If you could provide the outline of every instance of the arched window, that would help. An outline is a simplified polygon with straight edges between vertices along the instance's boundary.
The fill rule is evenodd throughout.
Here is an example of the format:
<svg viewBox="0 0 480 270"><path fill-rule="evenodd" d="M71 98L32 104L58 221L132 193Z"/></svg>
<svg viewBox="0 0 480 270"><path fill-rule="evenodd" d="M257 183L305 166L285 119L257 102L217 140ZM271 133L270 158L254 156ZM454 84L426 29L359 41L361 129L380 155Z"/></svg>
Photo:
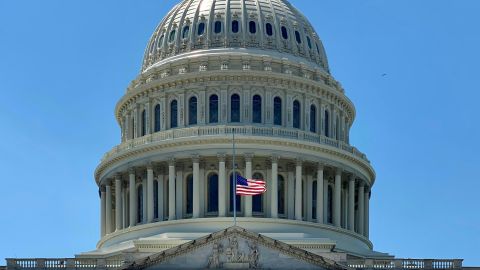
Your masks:
<svg viewBox="0 0 480 270"><path fill-rule="evenodd" d="M310 131L312 132L316 132L317 128L316 130L317 121L316 117L317 117L316 107L315 105L311 105L310 110Z"/></svg>
<svg viewBox="0 0 480 270"><path fill-rule="evenodd" d="M330 124L329 113L326 109L325 111L324 124L325 136L329 137L330 135L330 129L329 131Z"/></svg>
<svg viewBox="0 0 480 270"><path fill-rule="evenodd" d="M267 23L266 26L266 33L268 36L272 36L273 34L273 28L271 23Z"/></svg>
<svg viewBox="0 0 480 270"><path fill-rule="evenodd" d="M157 44L158 49L159 48L163 47L164 35L162 35L159 40Z"/></svg>
<svg viewBox="0 0 480 270"><path fill-rule="evenodd" d="M302 42L300 34L298 31L295 31L295 34L296 42L299 44L303 43Z"/></svg>
<svg viewBox="0 0 480 270"><path fill-rule="evenodd" d="M317 182L316 180L312 182L312 215L312 219L316 219L317 217L316 213L317 205Z"/></svg>
<svg viewBox="0 0 480 270"><path fill-rule="evenodd" d="M258 194L260 195L254 195L252 198L252 211L256 213L263 213L263 194ZM254 179L263 180L263 175L259 173L255 173L252 178Z"/></svg>
<svg viewBox="0 0 480 270"><path fill-rule="evenodd" d="M137 223L142 223L143 221L143 207L144 209L143 200L143 186L140 184L137 188Z"/></svg>
<svg viewBox="0 0 480 270"><path fill-rule="evenodd" d="M309 48L312 49L312 47L311 40L309 36L307 36L307 43Z"/></svg>
<svg viewBox="0 0 480 270"><path fill-rule="evenodd" d="M208 191L207 212L218 212L218 175L216 174L211 174L208 178Z"/></svg>
<svg viewBox="0 0 480 270"><path fill-rule="evenodd" d="M184 27L183 30L182 35L182 39L184 39L188 38L190 30L190 28L188 25Z"/></svg>
<svg viewBox="0 0 480 270"><path fill-rule="evenodd" d="M153 193L154 201L154 219L158 219L159 217L158 201L159 199L158 181L156 180L154 180L153 183L154 195Z"/></svg>
<svg viewBox="0 0 480 270"><path fill-rule="evenodd" d="M296 99L293 103L293 127L299 129L300 129L301 109L300 102L297 100Z"/></svg>
<svg viewBox="0 0 480 270"><path fill-rule="evenodd" d="M197 98L195 97L191 97L189 100L189 125L196 125L197 123Z"/></svg>
<svg viewBox="0 0 480 270"><path fill-rule="evenodd" d="M261 123L262 121L262 99L260 95L254 95L252 101L252 122L255 123Z"/></svg>
<svg viewBox="0 0 480 270"><path fill-rule="evenodd" d="M256 22L254 21L250 21L249 24L249 31L251 34L255 34L257 30L256 29Z"/></svg>
<svg viewBox="0 0 480 270"><path fill-rule="evenodd" d="M281 29L281 31L283 39L288 39L288 32L286 27L284 26L282 26Z"/></svg>
<svg viewBox="0 0 480 270"><path fill-rule="evenodd" d="M176 34L176 30L172 30L170 33L169 38L169 42L172 43L175 39Z"/></svg>
<svg viewBox="0 0 480 270"><path fill-rule="evenodd" d="M204 34L205 30L205 24L206 23L202 22L200 23L199 23L197 31L197 35L200 36Z"/></svg>
<svg viewBox="0 0 480 270"><path fill-rule="evenodd" d="M316 49L318 54L320 55L320 52L318 44L316 42Z"/></svg>
<svg viewBox="0 0 480 270"><path fill-rule="evenodd" d="M177 100L173 100L170 105L170 127L173 128L179 127L178 126L178 108L177 106L178 104Z"/></svg>
<svg viewBox="0 0 480 270"><path fill-rule="evenodd" d="M232 23L232 27L231 31L234 33L238 33L239 31L239 22L237 20L233 20Z"/></svg>
<svg viewBox="0 0 480 270"><path fill-rule="evenodd" d="M144 136L146 135L146 124L147 126L146 119L146 111L144 110L142 111L141 122L142 127L141 131L141 135Z"/></svg>
<svg viewBox="0 0 480 270"><path fill-rule="evenodd" d="M280 97L275 97L274 100L274 125L282 125L282 101Z"/></svg>
<svg viewBox="0 0 480 270"><path fill-rule="evenodd" d="M286 202L285 204L286 183L284 177L280 175L278 175L278 214L283 215L287 214L286 213L285 208Z"/></svg>
<svg viewBox="0 0 480 270"><path fill-rule="evenodd" d="M160 112L160 106L161 105L157 104L154 109L154 132L159 132L160 130Z"/></svg>
<svg viewBox="0 0 480 270"><path fill-rule="evenodd" d="M231 122L240 122L240 96L237 94L233 94L231 97Z"/></svg>
<svg viewBox="0 0 480 270"><path fill-rule="evenodd" d="M333 190L331 185L328 185L327 200L327 223L333 223Z"/></svg>
<svg viewBox="0 0 480 270"><path fill-rule="evenodd" d="M214 25L214 32L217 34L221 33L222 29L222 25L221 21L216 21Z"/></svg>
<svg viewBox="0 0 480 270"><path fill-rule="evenodd" d="M229 206L230 212L232 212L234 211L233 202L233 198L235 190L235 187L236 181L233 180L233 172L230 176L230 190L229 188L230 199ZM243 198L239 195L236 195L236 209L237 215L240 211L241 213L241 198ZM237 175L240 172L236 172Z"/></svg>
<svg viewBox="0 0 480 270"><path fill-rule="evenodd" d="M218 123L218 96L216 95L211 95L209 99L209 123Z"/></svg>
<svg viewBox="0 0 480 270"><path fill-rule="evenodd" d="M185 196L186 200L185 205L186 214L189 215L193 213L193 175L189 175L186 180L186 188L185 192L186 192Z"/></svg>

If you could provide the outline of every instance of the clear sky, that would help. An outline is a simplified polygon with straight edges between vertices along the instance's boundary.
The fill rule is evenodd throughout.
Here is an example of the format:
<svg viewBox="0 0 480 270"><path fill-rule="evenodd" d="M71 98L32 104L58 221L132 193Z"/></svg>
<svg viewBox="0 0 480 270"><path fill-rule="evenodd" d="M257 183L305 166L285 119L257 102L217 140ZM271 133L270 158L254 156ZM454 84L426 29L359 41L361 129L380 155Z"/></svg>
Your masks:
<svg viewBox="0 0 480 270"><path fill-rule="evenodd" d="M449 1L445 0L291 0L310 19L325 44L332 73L343 85L357 109L357 117L351 135L351 143L367 154L377 172L371 203L371 238L377 250L408 258L464 258L466 265L480 266L480 146L479 110L480 90L480 0ZM99 206L98 189L94 183L93 172L103 154L120 142L120 132L113 115L114 106L139 71L144 49L153 30L176 0L85 0L79 1L51 0L0 0L0 266L4 257L69 257L84 251L93 250L99 238Z"/></svg>

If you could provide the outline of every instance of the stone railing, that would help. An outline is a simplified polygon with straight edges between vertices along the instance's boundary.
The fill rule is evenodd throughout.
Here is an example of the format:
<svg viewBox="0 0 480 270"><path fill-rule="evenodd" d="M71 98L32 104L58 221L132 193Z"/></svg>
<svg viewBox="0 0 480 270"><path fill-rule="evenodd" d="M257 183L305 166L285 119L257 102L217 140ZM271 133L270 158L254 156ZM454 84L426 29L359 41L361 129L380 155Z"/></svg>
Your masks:
<svg viewBox="0 0 480 270"><path fill-rule="evenodd" d="M6 259L7 263L6 270L23 269L112 269L117 268L123 265L123 261L116 259L100 259L66 258L61 258L49 259L42 258L38 259Z"/></svg>
<svg viewBox="0 0 480 270"><path fill-rule="evenodd" d="M462 269L462 261L464 260L458 259L406 259L376 260L366 259L364 260L349 260L347 264L349 267L357 269Z"/></svg>
<svg viewBox="0 0 480 270"><path fill-rule="evenodd" d="M369 161L365 155L354 147L342 141L337 140L321 135L300 130L275 127L255 126L220 126L201 126L185 128L174 129L163 131L129 140L115 147L103 156L102 162L116 154L120 154L127 150L153 143L171 140L180 138L184 138L206 136L230 136L234 133L238 137L247 136L274 137L310 142L337 148L345 151L369 163Z"/></svg>

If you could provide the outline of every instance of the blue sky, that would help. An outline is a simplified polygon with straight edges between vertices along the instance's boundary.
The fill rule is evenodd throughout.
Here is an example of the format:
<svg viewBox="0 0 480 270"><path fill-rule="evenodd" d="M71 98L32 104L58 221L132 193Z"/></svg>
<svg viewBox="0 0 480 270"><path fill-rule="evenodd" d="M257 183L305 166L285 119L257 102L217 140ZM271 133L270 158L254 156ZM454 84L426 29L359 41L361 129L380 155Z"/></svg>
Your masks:
<svg viewBox="0 0 480 270"><path fill-rule="evenodd" d="M357 116L351 135L351 143L367 154L378 174L371 202L371 238L377 250L408 258L464 258L466 265L480 265L480 205L479 140L480 42L480 2L473 0L452 1L442 0L350 0L291 0L309 18L324 42L333 76L343 84L348 97L356 104ZM6 257L70 257L81 252L94 249L99 237L99 200L93 172L102 155L120 141L120 132L113 115L114 106L139 71L144 48L155 27L176 1L172 0L145 0L141 1L111 0L93 1L35 0L0 0L0 141L0 260Z"/></svg>

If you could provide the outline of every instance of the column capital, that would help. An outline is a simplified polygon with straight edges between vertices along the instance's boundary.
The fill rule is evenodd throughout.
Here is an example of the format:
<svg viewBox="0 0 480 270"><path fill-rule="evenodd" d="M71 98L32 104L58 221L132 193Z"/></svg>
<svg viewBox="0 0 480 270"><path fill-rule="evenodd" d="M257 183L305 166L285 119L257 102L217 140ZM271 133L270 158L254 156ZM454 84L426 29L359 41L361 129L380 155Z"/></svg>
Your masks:
<svg viewBox="0 0 480 270"><path fill-rule="evenodd" d="M356 179L356 175L353 173L349 175L349 180L351 181L355 181Z"/></svg>
<svg viewBox="0 0 480 270"><path fill-rule="evenodd" d="M342 168L338 167L335 168L335 173L337 176L342 174L343 171Z"/></svg>
<svg viewBox="0 0 480 270"><path fill-rule="evenodd" d="M115 176L115 180L122 180L122 174L120 173L116 173Z"/></svg>
<svg viewBox="0 0 480 270"><path fill-rule="evenodd" d="M105 183L104 186L107 186L105 187L110 186L112 185L112 179L110 178L108 178L104 180Z"/></svg>
<svg viewBox="0 0 480 270"><path fill-rule="evenodd" d="M273 163L278 163L278 162L280 158L280 156L275 154L274 153L271 157L272 164Z"/></svg>
<svg viewBox="0 0 480 270"><path fill-rule="evenodd" d="M219 160L219 162L225 162L226 160L226 154L224 153L219 153L218 152L217 157Z"/></svg>
<svg viewBox="0 0 480 270"><path fill-rule="evenodd" d="M99 188L99 189L101 193L105 193L106 192L106 188L105 185L101 185Z"/></svg>
<svg viewBox="0 0 480 270"><path fill-rule="evenodd" d="M296 166L302 166L303 161L304 160L300 158L296 158Z"/></svg>
<svg viewBox="0 0 480 270"><path fill-rule="evenodd" d="M175 158L173 157L171 158L169 158L168 161L168 165L171 166L175 166Z"/></svg>
<svg viewBox="0 0 480 270"><path fill-rule="evenodd" d="M245 162L251 162L253 157L254 157L254 154L250 153L245 153L244 156Z"/></svg>
<svg viewBox="0 0 480 270"><path fill-rule="evenodd" d="M317 165L317 170L322 170L323 171L325 167L325 164L323 162L319 162Z"/></svg>
<svg viewBox="0 0 480 270"><path fill-rule="evenodd" d="M131 174L135 175L135 169L136 168L132 167L128 169L129 174L131 175Z"/></svg>
<svg viewBox="0 0 480 270"><path fill-rule="evenodd" d="M151 161L147 163L146 168L148 170L153 170L155 165L153 161L152 163Z"/></svg>
<svg viewBox="0 0 480 270"><path fill-rule="evenodd" d="M200 156L197 154L193 154L192 157L192 162L195 163L199 163L200 161Z"/></svg>

